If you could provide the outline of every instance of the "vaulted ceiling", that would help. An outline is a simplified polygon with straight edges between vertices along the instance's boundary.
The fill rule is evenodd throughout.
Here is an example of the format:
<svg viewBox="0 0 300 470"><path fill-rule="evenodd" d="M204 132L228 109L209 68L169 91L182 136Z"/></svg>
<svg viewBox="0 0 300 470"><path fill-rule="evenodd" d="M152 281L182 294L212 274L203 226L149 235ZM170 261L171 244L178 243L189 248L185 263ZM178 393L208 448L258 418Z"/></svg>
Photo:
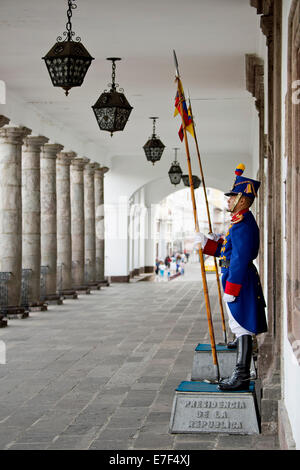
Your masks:
<svg viewBox="0 0 300 470"><path fill-rule="evenodd" d="M117 168L119 160L128 159L129 165L141 165L141 172L151 170L144 156L142 147L151 133L152 126L148 116L159 116L157 132L167 147L162 162L156 166L153 175L157 179L170 165L174 147L181 146L177 134L179 127L179 118L173 118L175 89L172 49L177 52L183 84L191 96L201 150L204 157L214 159L230 157L242 159L250 156L253 143L252 127L253 115L253 100L245 88L245 54L258 52L258 19L255 9L251 8L248 0L113 0L106 2L95 0L77 0L77 9L73 10L73 29L94 59L82 87L72 89L67 98L61 90L52 86L44 63L41 59L65 29L67 0L42 0L0 0L0 80L5 80L9 93L18 101L28 107L28 112L22 114L22 122L18 122L18 115L14 114L16 124L29 125L38 121L29 118L31 112L43 117L45 132L52 133L48 137L70 147L74 135L74 145L81 143L80 149L71 148L82 153L86 148L89 157L99 161L111 162L112 168ZM118 55L124 59L117 64L117 82L124 88L127 99L134 108L123 133L116 133L113 137L99 130L91 107L111 80L111 65L105 58ZM41 133L38 124L32 132ZM0 106L0 112L5 115L5 106Z"/></svg>

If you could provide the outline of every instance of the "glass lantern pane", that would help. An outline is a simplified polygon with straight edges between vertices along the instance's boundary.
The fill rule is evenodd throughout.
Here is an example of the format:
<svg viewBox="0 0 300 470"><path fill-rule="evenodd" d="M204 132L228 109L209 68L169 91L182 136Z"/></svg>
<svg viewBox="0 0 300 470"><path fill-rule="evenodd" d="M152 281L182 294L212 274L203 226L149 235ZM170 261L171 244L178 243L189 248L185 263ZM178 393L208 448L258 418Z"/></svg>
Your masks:
<svg viewBox="0 0 300 470"><path fill-rule="evenodd" d="M99 126L101 130L113 131L114 129L115 113L115 109L113 108L94 108L94 110Z"/></svg>
<svg viewBox="0 0 300 470"><path fill-rule="evenodd" d="M126 124L130 114L131 110L126 109L122 108L116 108L115 107L116 111L115 130L123 130Z"/></svg>

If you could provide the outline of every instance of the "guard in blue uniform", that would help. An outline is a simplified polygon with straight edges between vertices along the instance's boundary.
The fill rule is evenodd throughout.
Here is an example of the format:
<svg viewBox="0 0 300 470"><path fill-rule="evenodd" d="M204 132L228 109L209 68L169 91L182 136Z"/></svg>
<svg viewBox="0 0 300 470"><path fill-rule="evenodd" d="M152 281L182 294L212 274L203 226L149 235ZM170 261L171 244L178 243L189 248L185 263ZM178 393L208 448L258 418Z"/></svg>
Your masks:
<svg viewBox="0 0 300 470"><path fill-rule="evenodd" d="M249 388L250 376L250 366L252 354L252 334L259 334L267 331L265 311L265 302L258 272L252 261L258 256L259 246L259 229L253 215L249 210L257 194L261 182L242 176L245 166L241 163L235 170L236 177L233 188L224 195L229 196L228 209L232 214L231 223L224 239L219 238L212 234L207 237L200 233L196 235L195 242L201 242L204 254L215 256L220 258L224 296L229 318L229 325L232 331L236 335L237 355L237 362L231 378L220 381L219 390L244 390Z"/></svg>

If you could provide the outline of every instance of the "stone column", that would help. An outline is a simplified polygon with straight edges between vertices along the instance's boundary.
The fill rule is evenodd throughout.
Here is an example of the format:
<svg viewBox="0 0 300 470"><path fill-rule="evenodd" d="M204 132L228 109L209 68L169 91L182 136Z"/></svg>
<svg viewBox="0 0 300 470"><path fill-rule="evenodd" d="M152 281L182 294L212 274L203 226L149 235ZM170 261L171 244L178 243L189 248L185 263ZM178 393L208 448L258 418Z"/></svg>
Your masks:
<svg viewBox="0 0 300 470"><path fill-rule="evenodd" d="M155 219L156 210L155 205L151 205L151 206L146 208L146 219L147 217L146 227L145 232L146 230L145 251L145 273L153 273L155 269L155 236L156 232Z"/></svg>
<svg viewBox="0 0 300 470"><path fill-rule="evenodd" d="M7 124L9 124L10 121L6 116L0 115L0 128ZM2 311L0 309L0 328L6 327L7 326L7 322L4 318ZM2 301L1 303L1 308L2 306ZM2 280L1 283L2 285Z"/></svg>
<svg viewBox="0 0 300 470"><path fill-rule="evenodd" d="M84 213L85 235L85 283L92 289L100 289L100 285L96 281L96 255L95 210L95 201L94 178L95 171L99 164L92 162L84 166Z"/></svg>
<svg viewBox="0 0 300 470"><path fill-rule="evenodd" d="M40 158L41 148L49 139L41 135L36 137L27 137L24 141L22 152L22 227L23 231L22 236L22 259L23 277L22 304L29 307L32 310L47 310L47 305L40 301L40 278L41 256L41 235L40 182Z"/></svg>
<svg viewBox="0 0 300 470"><path fill-rule="evenodd" d="M62 304L61 296L57 293L57 209L56 186L56 161L57 155L64 147L59 144L45 144L42 149L41 160L41 267L42 271L41 288L41 298L49 303Z"/></svg>
<svg viewBox="0 0 300 470"><path fill-rule="evenodd" d="M32 132L24 127L2 127L0 130L0 257L1 313L10 316L19 316L24 317L29 315L21 305L22 260L22 202L21 179L21 151L24 138Z"/></svg>
<svg viewBox="0 0 300 470"><path fill-rule="evenodd" d="M56 177L57 191L57 287L59 294L66 298L71 298L75 299L78 297L76 292L72 287L72 249L71 226L71 210L70 187L70 167L72 160L76 157L76 153L72 152L61 152L57 154L56 169L57 173Z"/></svg>
<svg viewBox="0 0 300 470"><path fill-rule="evenodd" d="M96 236L96 278L98 283L104 285L109 285L108 281L105 278L105 231L104 224L105 220L104 205L104 174L110 170L106 167L101 167L103 168L96 169L94 178L95 186L95 214Z"/></svg>
<svg viewBox="0 0 300 470"><path fill-rule="evenodd" d="M85 283L84 279L85 257L84 223L84 182L83 173L84 167L90 160L86 158L77 158L72 160L71 167L71 224L72 246L72 276L73 288L80 293L90 293L90 289Z"/></svg>
<svg viewBox="0 0 300 470"><path fill-rule="evenodd" d="M7 320L4 319L4 315L2 311L2 301L0 298L1 302L0 317L0 328L6 327L7 325ZM7 124L9 124L10 120L6 117L2 115L0 115L0 128ZM2 285L2 282L1 283Z"/></svg>

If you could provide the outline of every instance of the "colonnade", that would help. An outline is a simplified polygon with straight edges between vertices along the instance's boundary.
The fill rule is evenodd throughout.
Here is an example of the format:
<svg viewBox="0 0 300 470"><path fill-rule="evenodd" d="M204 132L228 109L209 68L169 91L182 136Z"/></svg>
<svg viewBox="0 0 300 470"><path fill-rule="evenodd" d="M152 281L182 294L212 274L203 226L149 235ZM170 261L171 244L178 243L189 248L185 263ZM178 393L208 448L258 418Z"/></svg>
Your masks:
<svg viewBox="0 0 300 470"><path fill-rule="evenodd" d="M46 309L48 303L61 304L64 298L77 298L78 292L90 293L90 289L98 289L107 283L104 278L104 196L103 183L104 173L109 169L86 158L78 158L76 153L63 151L64 147L57 143L49 143L48 137L31 135L31 130L25 127L14 127L9 125L9 118L0 115L0 326L6 326L6 317L15 316L28 316L28 311Z"/></svg>

